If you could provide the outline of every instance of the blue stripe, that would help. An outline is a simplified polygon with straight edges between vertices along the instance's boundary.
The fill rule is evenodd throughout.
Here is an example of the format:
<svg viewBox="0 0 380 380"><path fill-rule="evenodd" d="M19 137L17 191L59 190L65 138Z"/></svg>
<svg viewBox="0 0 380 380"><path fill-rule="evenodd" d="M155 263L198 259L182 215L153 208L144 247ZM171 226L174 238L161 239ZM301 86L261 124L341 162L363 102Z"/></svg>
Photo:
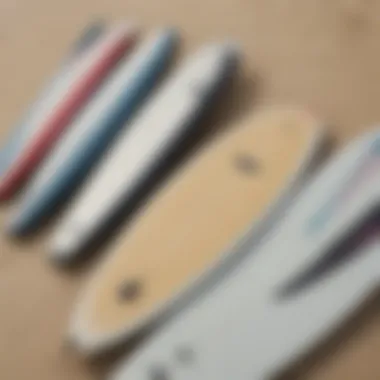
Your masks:
<svg viewBox="0 0 380 380"><path fill-rule="evenodd" d="M68 197L80 183L91 168L106 150L122 128L123 128L152 89L171 58L179 35L171 28L162 34L151 52L149 57L138 70L131 83L124 89L122 94L115 101L110 108L91 128L91 132L84 136L73 152L67 156L61 166L50 179L48 184L41 189L28 203L17 220L12 224L10 232L14 234L23 234L36 227L42 218L52 213L57 204Z"/></svg>

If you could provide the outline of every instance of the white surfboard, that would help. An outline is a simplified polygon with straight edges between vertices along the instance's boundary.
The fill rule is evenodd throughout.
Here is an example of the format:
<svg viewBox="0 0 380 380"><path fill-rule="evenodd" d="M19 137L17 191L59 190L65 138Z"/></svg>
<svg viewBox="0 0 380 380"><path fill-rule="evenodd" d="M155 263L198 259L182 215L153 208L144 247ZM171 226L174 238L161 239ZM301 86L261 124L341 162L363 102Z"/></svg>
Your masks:
<svg viewBox="0 0 380 380"><path fill-rule="evenodd" d="M197 379L202 380L232 379L243 380L266 380L312 348L344 321L379 284L380 276L380 241L375 237L361 247L351 260L342 264L315 283L292 295L281 296L284 287L301 273L313 267L316 262L324 259L328 250L336 244L345 240L379 206L380 188L379 166L380 148L380 130L375 130L352 143L327 164L303 192L277 230L234 271L213 290L166 326L156 337L132 357L123 362L109 378L113 380L139 379L144 380L172 379L181 380ZM249 237L236 250L248 250L252 243ZM328 203L329 216L322 218L320 213Z"/></svg>
<svg viewBox="0 0 380 380"><path fill-rule="evenodd" d="M129 201L143 181L147 179L160 165L180 142L184 142L186 137L190 137L200 114L212 100L215 91L236 66L238 55L235 45L228 42L205 47L192 56L168 79L149 103L140 111L138 116L118 139L117 144L109 152L97 170L71 205L56 230L50 248L54 260L68 261L78 256L83 245L97 234L101 228L118 210Z"/></svg>

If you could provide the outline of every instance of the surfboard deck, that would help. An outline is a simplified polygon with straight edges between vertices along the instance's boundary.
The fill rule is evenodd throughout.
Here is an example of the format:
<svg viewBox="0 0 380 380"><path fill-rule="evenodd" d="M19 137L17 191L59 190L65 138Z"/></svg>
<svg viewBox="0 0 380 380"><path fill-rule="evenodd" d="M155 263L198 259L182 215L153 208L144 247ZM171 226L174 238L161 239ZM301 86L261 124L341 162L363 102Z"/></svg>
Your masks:
<svg viewBox="0 0 380 380"><path fill-rule="evenodd" d="M297 299L292 299L285 305L279 305L272 301L255 303L255 314L250 314L245 318L244 310L239 308L237 312L241 312L241 322L244 328L237 332L229 326L217 324L218 330L212 328L212 342L206 324L202 324L202 331L196 326L196 333L191 337L189 332L184 336L183 330L195 327L190 321L185 319L177 320L176 331L172 330L170 335L162 334L140 351L138 355L118 365L107 378L111 380L126 380L134 377L143 380L174 378L178 380L189 380L195 378L202 380L218 380L217 374L235 377L244 380L270 380L277 376L318 344L322 342L339 328L348 316L353 315L358 307L367 299L378 285L380 280L379 253L380 245L378 241L356 252L357 256L342 270L329 277L310 292ZM223 356L219 355L211 359L210 351L214 354L218 343L222 345ZM240 355L242 351L255 349L256 355L250 355L250 363L246 357ZM214 309L214 321L217 314L220 310ZM223 365L218 361L222 356L224 360ZM251 339L252 344L247 344L247 338ZM224 346L228 342L230 346Z"/></svg>
<svg viewBox="0 0 380 380"><path fill-rule="evenodd" d="M59 89L62 78L67 76L67 71L70 70L75 61L96 42L105 31L105 23L99 20L95 20L88 25L80 34L67 53L54 74L40 92L36 99L29 107L15 127L11 131L5 142L1 145L0 160L0 175L3 176L27 142L29 138L35 131L37 124L30 122L37 116L44 112L46 103L54 96L53 94Z"/></svg>
<svg viewBox="0 0 380 380"><path fill-rule="evenodd" d="M149 379L159 375L165 376L169 373L176 379L183 380L193 378L204 380L231 378L263 380L270 378L318 343L351 314L379 283L380 276L378 235L373 235L373 240L357 249L349 260L344 261L335 271L325 272L316 283L306 286L297 293L289 293L284 297L281 293L284 287L301 272L308 270L321 260L325 260L328 250L349 237L353 229L366 222L370 210L379 206L379 180L373 175L379 156L380 131L375 131L350 144L325 166L304 190L272 236L236 269L202 299L169 324L131 359L121 365L110 378L117 380L130 378ZM319 228L311 234L308 226L321 211L324 203L337 195L339 201L343 200ZM183 347L196 355L196 364L183 372L174 361L173 353ZM249 250L253 240L248 237L241 248ZM357 184L358 176L365 175L352 193L351 179ZM342 191L351 193L349 198L344 197ZM368 175L368 167L372 168L372 174Z"/></svg>
<svg viewBox="0 0 380 380"><path fill-rule="evenodd" d="M261 111L248 120L239 128L218 139L188 163L179 174L169 181L148 204L99 268L80 301L71 324L71 337L81 350L90 353L100 351L125 338L170 306L179 295L190 288L194 281L209 271L221 261L225 253L251 228L255 229L270 213L283 194L290 190L294 182L310 163L320 147L322 135L319 123L308 113L301 110L280 107Z"/></svg>
<svg viewBox="0 0 380 380"><path fill-rule="evenodd" d="M178 39L177 31L172 28L165 28L159 31L153 31L130 57L125 57L99 92L95 96L60 141L53 153L39 171L25 191L21 202L16 209L8 230L12 236L21 236L32 232L56 210L56 206L63 203L78 187L106 150L113 143L114 139L121 130L128 127L128 121L142 104L151 92L173 57Z"/></svg>
<svg viewBox="0 0 380 380"><path fill-rule="evenodd" d="M133 46L137 36L135 26L120 25L112 28L91 48L76 63L69 72L68 86L61 92L56 100L46 111L41 120L37 122L35 131L16 159L4 174L0 182L0 199L8 199L23 185L50 151L66 128L70 127L75 117L86 104L94 93L103 82L125 53Z"/></svg>
<svg viewBox="0 0 380 380"><path fill-rule="evenodd" d="M117 212L128 204L144 182L159 171L162 163L169 159L171 152L183 145L195 133L200 115L210 106L225 80L229 79L236 68L239 54L235 44L228 42L207 45L185 60L161 87L157 93L139 113L129 128L122 133L113 147L108 153L95 172L87 182L83 189L73 201L54 232L51 244L51 257L57 262L69 262L81 255L81 248L98 233Z"/></svg>

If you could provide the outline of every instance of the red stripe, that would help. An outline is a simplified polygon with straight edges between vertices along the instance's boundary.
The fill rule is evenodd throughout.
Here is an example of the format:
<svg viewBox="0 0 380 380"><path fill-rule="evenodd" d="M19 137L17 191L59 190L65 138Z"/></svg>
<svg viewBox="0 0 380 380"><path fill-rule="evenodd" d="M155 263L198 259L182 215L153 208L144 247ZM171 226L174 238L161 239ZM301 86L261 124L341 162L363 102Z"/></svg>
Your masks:
<svg viewBox="0 0 380 380"><path fill-rule="evenodd" d="M91 95L101 83L105 76L113 67L130 47L134 44L136 38L135 34L131 33L122 37L120 40L116 41L107 48L101 58L95 62L93 66L75 83L69 92L60 102L56 110L44 123L39 134L28 145L22 155L11 168L2 180L0 184L0 200L8 199L15 194L31 175L44 158L52 148L66 127L68 127L73 118L89 99Z"/></svg>

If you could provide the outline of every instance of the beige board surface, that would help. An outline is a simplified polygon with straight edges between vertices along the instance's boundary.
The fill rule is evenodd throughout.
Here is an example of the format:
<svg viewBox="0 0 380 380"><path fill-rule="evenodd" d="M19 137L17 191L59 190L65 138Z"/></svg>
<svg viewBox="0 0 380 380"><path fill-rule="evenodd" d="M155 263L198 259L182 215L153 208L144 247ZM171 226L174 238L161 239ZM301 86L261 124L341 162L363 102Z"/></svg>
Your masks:
<svg viewBox="0 0 380 380"><path fill-rule="evenodd" d="M239 126L207 145L182 167L152 198L127 229L111 252L107 252L104 267L100 266L85 292L84 307L80 308L79 318L86 333L106 341L116 333L132 330L143 321L150 321L150 314L157 312L201 275L214 266L242 236L264 217L269 214L269 210L292 185L295 178L311 163L309 156L317 152L321 142L321 126L312 116L300 110L273 107L256 112Z"/></svg>
<svg viewBox="0 0 380 380"><path fill-rule="evenodd" d="M299 103L307 106L331 124L330 130L340 143L358 134L380 119L380 87L378 82L380 62L380 0L288 0L159 0L90 0L68 1L46 0L1 0L0 5L0 42L2 50L0 65L0 97L2 108L0 115L0 137L4 136L45 79L52 73L63 53L86 23L99 16L110 20L133 19L141 23L144 28L150 29L170 23L179 26L183 32L183 46L180 56L204 43L227 36L238 40L244 53L242 73L213 120L215 124L206 124L207 128L224 127L250 109L253 103ZM90 365L80 360L74 351L62 349L62 341L77 292L86 281L84 272L91 271L91 264L83 271L71 274L55 270L46 261L43 235L23 244L9 241L2 232L0 243L0 379L79 380L97 379L110 367L112 361L103 365ZM355 322L352 328L339 339L339 343L312 360L300 374L299 379L314 380L378 380L380 376L380 312L379 308L373 307L368 315ZM4 226L10 207L1 207L1 226Z"/></svg>

